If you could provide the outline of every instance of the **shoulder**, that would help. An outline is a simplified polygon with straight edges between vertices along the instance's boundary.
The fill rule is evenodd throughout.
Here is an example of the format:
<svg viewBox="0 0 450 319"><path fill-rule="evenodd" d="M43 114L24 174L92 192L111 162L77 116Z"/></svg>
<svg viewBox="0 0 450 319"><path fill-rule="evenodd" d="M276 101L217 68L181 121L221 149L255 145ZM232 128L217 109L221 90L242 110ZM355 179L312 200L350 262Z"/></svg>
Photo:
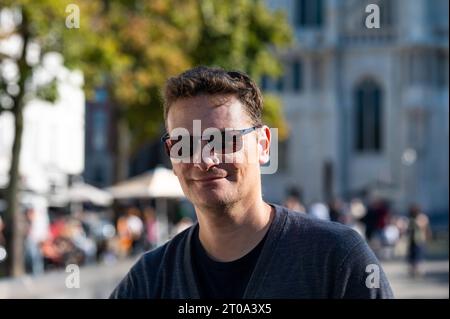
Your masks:
<svg viewBox="0 0 450 319"><path fill-rule="evenodd" d="M111 298L153 298L156 294L161 280L164 275L163 271L167 270L167 266L173 267L179 259L190 231L193 225L179 234L163 245L145 253L141 256L114 290L110 297Z"/></svg>
<svg viewBox="0 0 450 319"><path fill-rule="evenodd" d="M285 222L282 233L280 243L284 251L288 251L294 256L302 256L300 262L304 265L303 269L313 269L319 272L315 278L324 278L324 274L328 275L330 284L333 288L331 295L336 298L391 298L393 295L387 279L378 260L362 236L350 227L337 223L315 219L304 214L292 211L280 206L278 211L285 216ZM368 272L378 268L379 280L379 289L370 289L367 284Z"/></svg>
<svg viewBox="0 0 450 319"><path fill-rule="evenodd" d="M365 248L365 241L360 234L351 228L345 225L339 223L321 220L309 216L303 213L293 211L281 206L277 206L278 214L285 215L285 220L282 237L283 242L299 248L307 248L309 252L315 249L319 253L331 253L339 255L342 258L356 247L360 246Z"/></svg>
<svg viewBox="0 0 450 319"><path fill-rule="evenodd" d="M303 213L296 212L280 206L281 214L286 214L286 219L285 228L288 233L294 236L303 236L307 235L311 240L330 241L336 242L338 243L345 242L346 245L351 244L357 244L364 241L362 237L353 229L345 225L335 222L321 220L307 215Z"/></svg>

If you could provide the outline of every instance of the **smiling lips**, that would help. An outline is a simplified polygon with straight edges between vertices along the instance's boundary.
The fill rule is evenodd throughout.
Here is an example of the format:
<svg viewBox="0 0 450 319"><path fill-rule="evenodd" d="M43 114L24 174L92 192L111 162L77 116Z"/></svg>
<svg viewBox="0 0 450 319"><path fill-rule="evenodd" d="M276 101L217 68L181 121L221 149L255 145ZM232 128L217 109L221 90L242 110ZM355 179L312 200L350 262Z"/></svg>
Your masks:
<svg viewBox="0 0 450 319"><path fill-rule="evenodd" d="M207 182L217 180L224 178L226 177L224 176L208 176L210 177L198 178L200 179L195 179L195 181L202 182Z"/></svg>

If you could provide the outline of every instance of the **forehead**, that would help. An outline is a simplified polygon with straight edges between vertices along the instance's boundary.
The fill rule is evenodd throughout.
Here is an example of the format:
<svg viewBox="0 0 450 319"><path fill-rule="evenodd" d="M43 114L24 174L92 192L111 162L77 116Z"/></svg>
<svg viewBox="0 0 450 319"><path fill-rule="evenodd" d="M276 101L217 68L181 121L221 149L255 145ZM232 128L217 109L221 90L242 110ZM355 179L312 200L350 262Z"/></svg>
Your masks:
<svg viewBox="0 0 450 319"><path fill-rule="evenodd" d="M167 117L167 125L169 131L175 128L182 127L191 130L194 120L201 120L202 131L208 127L212 127L221 129L226 128L241 128L248 127L251 123L250 118L246 112L243 105L235 95L200 95L194 97L179 99L171 105Z"/></svg>

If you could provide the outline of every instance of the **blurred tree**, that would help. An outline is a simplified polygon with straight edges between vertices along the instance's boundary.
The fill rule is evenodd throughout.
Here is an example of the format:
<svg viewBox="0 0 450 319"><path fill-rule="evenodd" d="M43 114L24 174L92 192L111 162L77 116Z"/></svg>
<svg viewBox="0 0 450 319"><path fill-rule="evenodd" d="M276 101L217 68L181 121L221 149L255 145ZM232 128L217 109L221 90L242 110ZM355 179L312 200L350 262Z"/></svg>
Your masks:
<svg viewBox="0 0 450 319"><path fill-rule="evenodd" d="M0 41L20 40L20 51L12 54L0 49L0 70L11 64L17 70L13 76L0 72L0 112L11 112L14 117L14 136L7 194L6 233L11 274L16 275L23 273L23 229L21 221L22 214L18 214L19 161L23 126L23 109L29 99L38 98L51 102L57 99L57 86L54 79L36 86L32 85L34 71L40 67L44 55L48 52L60 52L67 67L81 69L84 75L84 89L88 99L94 96L95 89L101 86L107 89L118 116L117 126L119 139L117 153L119 158L116 170L116 180L127 177L124 168L132 151L163 130L161 89L167 77L178 73L194 65L212 65L245 71L258 80L264 75L277 76L282 72L276 56L277 51L290 43L291 33L283 13L270 11L261 0L136 0L96 1L80 0L76 1L62 0L0 0L0 11L7 10L13 13L14 22L11 26L0 30ZM264 118L270 126L278 127L281 139L286 135L287 127L282 116L280 100L268 95L265 100ZM29 58L31 46L38 47L38 58Z"/></svg>
<svg viewBox="0 0 450 319"><path fill-rule="evenodd" d="M94 70L109 69L114 64L122 60L110 38L104 38L103 8L100 2L79 1L76 6L65 0L44 0L40 1L24 0L2 0L0 6L0 14L2 21L0 32L0 93L0 112L10 112L14 119L14 134L9 175L9 181L6 192L7 208L5 218L5 235L8 255L7 262L8 275L18 276L24 273L24 244L25 228L24 215L20 211L18 193L20 177L19 166L23 128L23 110L29 100L40 99L53 103L58 97L58 87L55 75L47 81L37 80L36 75L43 66L43 59L47 52L57 52L62 54L66 65L79 67L85 74L85 88L88 95L101 81L101 73L97 74ZM81 23L81 28L75 22L78 18Z"/></svg>
<svg viewBox="0 0 450 319"><path fill-rule="evenodd" d="M190 1L180 0L130 0L128 1L114 1L106 2L105 11L106 23L109 34L118 45L117 49L123 59L122 63L105 72L104 84L108 91L118 116L117 127L116 156L115 179L120 180L128 177L127 169L129 156L142 145L161 132L164 126L162 119L162 101L160 92L168 75L176 74L188 68L192 63L185 49L193 45L197 32L195 8Z"/></svg>
<svg viewBox="0 0 450 319"><path fill-rule="evenodd" d="M117 42L121 44L120 50L122 55L126 57L127 64L121 69L116 69L109 73L107 81L110 93L120 113L119 137L125 141L120 143L125 147L118 151L123 158L118 165L123 167L127 163L128 155L162 131L163 127L163 119L161 89L168 76L176 74L194 65L209 65L220 66L227 69L237 69L247 72L255 79L260 79L264 75L275 77L281 74L281 67L275 53L291 43L291 31L283 12L273 12L265 6L264 1L256 0L188 0L178 1L157 0L151 1L135 0L111 2L108 7L108 25L111 30L117 30ZM280 100L270 95L265 98L264 118L267 124L278 128L280 139L287 136L287 126L282 114ZM117 174L119 179L127 177L125 173ZM129 133L129 138L123 138Z"/></svg>
<svg viewBox="0 0 450 319"><path fill-rule="evenodd" d="M277 77L283 72L276 54L292 43L292 32L283 11L270 11L262 0L232 0L224 1L196 0L199 16L199 34L197 42L190 52L194 65L205 65L220 66L226 69L235 69L245 71L254 79L261 80L263 76ZM263 114L265 123L272 127L278 128L280 140L287 137L288 128L281 109L281 102L275 95L265 94Z"/></svg>

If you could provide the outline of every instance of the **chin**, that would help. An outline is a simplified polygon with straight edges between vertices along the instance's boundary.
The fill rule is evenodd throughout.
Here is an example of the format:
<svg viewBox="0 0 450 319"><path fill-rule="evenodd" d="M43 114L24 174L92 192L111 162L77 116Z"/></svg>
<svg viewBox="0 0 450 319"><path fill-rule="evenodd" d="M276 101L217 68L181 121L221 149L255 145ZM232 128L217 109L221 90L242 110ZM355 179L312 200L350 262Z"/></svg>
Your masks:
<svg viewBox="0 0 450 319"><path fill-rule="evenodd" d="M200 196L197 196L197 201L196 201L200 206L215 207L225 207L230 205L236 202L236 200L235 196L229 196L229 194L226 194L217 190L209 190L211 191L207 191L203 192Z"/></svg>

